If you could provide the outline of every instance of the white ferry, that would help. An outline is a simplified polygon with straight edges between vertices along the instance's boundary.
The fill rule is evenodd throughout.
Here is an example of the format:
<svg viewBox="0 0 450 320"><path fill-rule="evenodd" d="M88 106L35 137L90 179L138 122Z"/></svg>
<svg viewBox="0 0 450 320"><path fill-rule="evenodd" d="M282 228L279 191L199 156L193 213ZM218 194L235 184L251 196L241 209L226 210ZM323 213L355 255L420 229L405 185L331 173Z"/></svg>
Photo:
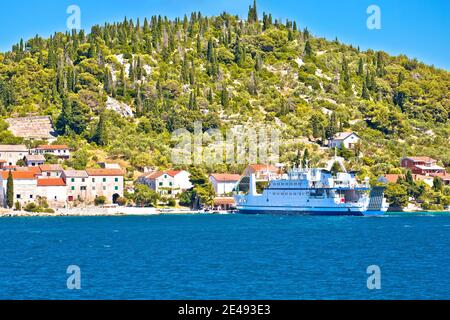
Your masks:
<svg viewBox="0 0 450 320"><path fill-rule="evenodd" d="M294 168L286 174L269 179L269 184L260 195L257 192L255 174L250 175L248 192L244 194L238 191L235 195L236 206L239 213L248 214L292 214L315 215L350 215L354 216L371 215L383 215L387 210L389 205L384 197L384 187L370 188L368 177L362 184L358 183L354 173L350 173L346 171L342 161L338 161L344 171L334 174L330 170L319 168Z"/></svg>

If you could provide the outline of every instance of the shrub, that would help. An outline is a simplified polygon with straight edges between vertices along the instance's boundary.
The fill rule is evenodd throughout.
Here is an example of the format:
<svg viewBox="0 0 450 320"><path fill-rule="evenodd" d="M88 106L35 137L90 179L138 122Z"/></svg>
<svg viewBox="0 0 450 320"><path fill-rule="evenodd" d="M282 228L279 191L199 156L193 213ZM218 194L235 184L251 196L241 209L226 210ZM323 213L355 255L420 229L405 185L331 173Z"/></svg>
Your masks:
<svg viewBox="0 0 450 320"><path fill-rule="evenodd" d="M127 204L128 200L124 197L119 197L118 199L117 197L116 204L118 204L120 206L125 206Z"/></svg>
<svg viewBox="0 0 450 320"><path fill-rule="evenodd" d="M170 198L169 200L168 198L167 205L171 207L175 207L176 205L176 200L172 198Z"/></svg>
<svg viewBox="0 0 450 320"><path fill-rule="evenodd" d="M106 202L106 197L104 196L99 196L95 198L94 202L96 206L104 205Z"/></svg>

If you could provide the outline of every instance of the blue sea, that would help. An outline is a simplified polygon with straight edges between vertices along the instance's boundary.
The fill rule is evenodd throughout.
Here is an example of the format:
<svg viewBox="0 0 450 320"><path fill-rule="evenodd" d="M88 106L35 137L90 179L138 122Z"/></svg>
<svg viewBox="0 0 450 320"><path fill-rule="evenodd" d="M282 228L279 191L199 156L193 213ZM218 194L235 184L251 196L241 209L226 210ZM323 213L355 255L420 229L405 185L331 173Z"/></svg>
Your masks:
<svg viewBox="0 0 450 320"><path fill-rule="evenodd" d="M10 218L0 219L0 299L450 299L450 217L434 215L421 216L355 217L332 217L217 215L164 215L143 217L98 217ZM80 267L80 290L68 290L67 285L67 268L72 265ZM381 289L369 290L367 284L367 268L373 265L379 266Z"/></svg>

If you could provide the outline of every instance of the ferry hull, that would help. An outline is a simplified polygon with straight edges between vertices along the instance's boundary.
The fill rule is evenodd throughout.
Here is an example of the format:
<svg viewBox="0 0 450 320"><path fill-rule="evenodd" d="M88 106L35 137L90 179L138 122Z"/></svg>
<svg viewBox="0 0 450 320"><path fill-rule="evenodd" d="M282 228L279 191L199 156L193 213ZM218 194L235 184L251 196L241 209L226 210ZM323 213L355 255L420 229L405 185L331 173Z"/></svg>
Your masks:
<svg viewBox="0 0 450 320"><path fill-rule="evenodd" d="M252 214L257 215L261 214L274 215L294 215L315 216L364 216L364 212L348 211L303 211L297 210L299 211L293 210L286 211L276 210L252 210L242 209L237 211L241 214Z"/></svg>
<svg viewBox="0 0 450 320"><path fill-rule="evenodd" d="M316 216L380 216L386 213L383 211L370 211L364 210L360 208L319 208L315 209L307 208L276 208L278 209L270 208L252 208L238 207L238 213L243 214L252 214L257 215L261 214L276 215L293 215Z"/></svg>

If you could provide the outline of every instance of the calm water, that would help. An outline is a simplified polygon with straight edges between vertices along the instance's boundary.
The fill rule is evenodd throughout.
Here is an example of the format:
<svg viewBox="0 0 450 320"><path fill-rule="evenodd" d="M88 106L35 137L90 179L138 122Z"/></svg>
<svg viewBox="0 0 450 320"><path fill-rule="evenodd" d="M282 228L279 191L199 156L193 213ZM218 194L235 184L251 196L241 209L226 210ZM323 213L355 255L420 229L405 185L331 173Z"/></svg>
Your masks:
<svg viewBox="0 0 450 320"><path fill-rule="evenodd" d="M51 218L16 218L0 220L0 299L336 299L421 299L450 299L450 217L389 217L377 218L343 217L253 216L230 215L226 216L182 216ZM370 291L366 287L367 276L366 270L369 265L380 265L382 290ZM67 277L66 270L69 265L78 265L81 269L81 291L68 290L66 284Z"/></svg>

